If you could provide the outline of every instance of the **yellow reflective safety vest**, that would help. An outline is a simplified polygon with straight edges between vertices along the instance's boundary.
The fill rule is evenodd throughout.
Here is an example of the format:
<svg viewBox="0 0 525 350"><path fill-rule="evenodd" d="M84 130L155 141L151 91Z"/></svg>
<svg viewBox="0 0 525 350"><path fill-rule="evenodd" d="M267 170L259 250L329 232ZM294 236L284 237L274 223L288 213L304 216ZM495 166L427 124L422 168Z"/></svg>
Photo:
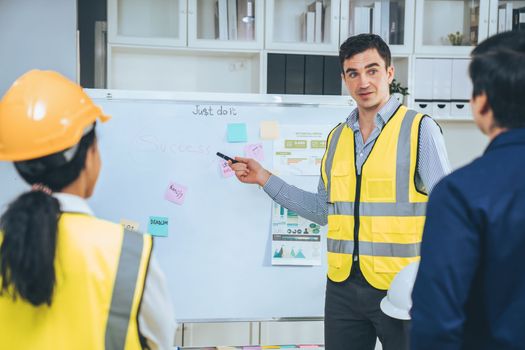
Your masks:
<svg viewBox="0 0 525 350"><path fill-rule="evenodd" d="M427 195L418 191L415 184L419 136L419 128L423 115L408 109L401 105L383 128L362 168L361 175L356 174L354 132L344 122L333 129L328 138L327 149L322 161L321 175L328 194L328 276L332 281L339 282L346 280L350 274L354 252L358 252L361 270L368 283L378 289L387 290L393 278L403 267L420 258L420 246L425 218Z"/></svg>
<svg viewBox="0 0 525 350"><path fill-rule="evenodd" d="M138 323L138 312L143 293L152 247L152 240L151 236L125 230L120 225L101 220L84 214L63 213L59 220L55 261L56 283L51 306L43 305L36 307L18 297L15 301L5 293L0 296L0 327L2 335L2 349L52 349L57 350L83 349L90 350L143 349L146 340L140 335Z"/></svg>

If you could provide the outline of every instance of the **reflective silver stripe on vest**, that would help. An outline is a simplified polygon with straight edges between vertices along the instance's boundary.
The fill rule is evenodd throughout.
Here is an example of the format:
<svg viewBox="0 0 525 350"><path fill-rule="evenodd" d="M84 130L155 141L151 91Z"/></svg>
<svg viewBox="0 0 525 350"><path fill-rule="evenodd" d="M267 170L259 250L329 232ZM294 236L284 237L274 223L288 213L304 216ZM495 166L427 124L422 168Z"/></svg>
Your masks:
<svg viewBox="0 0 525 350"><path fill-rule="evenodd" d="M364 256L362 255L389 257L403 257L401 258L418 257L420 254L420 243L407 244L391 243L383 243L363 241L359 241L359 256ZM327 244L327 251L333 253L352 254L354 249L354 241L348 240L335 240L329 238Z"/></svg>
<svg viewBox="0 0 525 350"><path fill-rule="evenodd" d="M396 174L396 203L408 203L409 201L410 164L411 146L411 130L414 119L418 113L413 110L407 110L407 111L402 122L398 138L397 151Z"/></svg>
<svg viewBox="0 0 525 350"><path fill-rule="evenodd" d="M326 157L325 164L325 169L327 181L327 188L326 188L328 195L328 202L331 202L331 172L336 149L340 136L345 125L345 123L342 123L333 131Z"/></svg>
<svg viewBox="0 0 525 350"><path fill-rule="evenodd" d="M354 246L354 241L348 240L337 240L328 238L327 241L327 251L329 252L336 253L353 254Z"/></svg>
<svg viewBox="0 0 525 350"><path fill-rule="evenodd" d="M136 322L136 320L130 320L137 280L141 263L143 247L143 236L135 231L124 230L124 236L117 271L106 330L105 345L105 350L121 350L125 348L126 339L129 322Z"/></svg>
<svg viewBox="0 0 525 350"><path fill-rule="evenodd" d="M360 202L359 209L360 216L399 216L401 217L406 216L425 216L426 210L426 202L416 203L382 203ZM355 203L353 202L336 202L328 205L328 215L349 215L353 216Z"/></svg>

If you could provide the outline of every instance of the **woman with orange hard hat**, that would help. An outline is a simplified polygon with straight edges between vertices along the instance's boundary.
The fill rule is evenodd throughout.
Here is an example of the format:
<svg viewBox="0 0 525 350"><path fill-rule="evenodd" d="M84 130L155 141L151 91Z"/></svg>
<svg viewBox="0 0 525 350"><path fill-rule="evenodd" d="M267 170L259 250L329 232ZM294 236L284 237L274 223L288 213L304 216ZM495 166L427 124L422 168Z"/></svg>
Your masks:
<svg viewBox="0 0 525 350"><path fill-rule="evenodd" d="M162 349L170 347L175 329L175 323L163 276L152 255L153 240L150 235L125 230L122 226L96 218L86 202L95 188L101 165L95 132L96 121L104 122L109 119L79 86L56 72L32 70L14 82L0 102L0 161L12 161L18 173L33 188L12 201L0 219L0 327L2 331L2 349Z"/></svg>

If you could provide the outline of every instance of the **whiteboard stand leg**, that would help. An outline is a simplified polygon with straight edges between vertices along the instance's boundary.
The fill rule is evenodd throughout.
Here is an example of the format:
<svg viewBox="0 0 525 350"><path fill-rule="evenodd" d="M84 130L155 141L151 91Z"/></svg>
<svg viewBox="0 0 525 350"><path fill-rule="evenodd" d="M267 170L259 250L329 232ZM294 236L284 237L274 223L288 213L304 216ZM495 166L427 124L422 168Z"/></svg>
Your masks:
<svg viewBox="0 0 525 350"><path fill-rule="evenodd" d="M262 334L261 336L262 327L262 323L260 320L258 323L258 345L261 345L261 340Z"/></svg>
<svg viewBox="0 0 525 350"><path fill-rule="evenodd" d="M261 336L260 332L261 330L260 326L260 322L258 322L252 321L254 322L250 322L250 337L249 342L250 340L250 345L260 345Z"/></svg>
<svg viewBox="0 0 525 350"><path fill-rule="evenodd" d="M183 346L187 345L185 343L185 333L186 327L185 323L182 323L181 334L181 346L185 347Z"/></svg>

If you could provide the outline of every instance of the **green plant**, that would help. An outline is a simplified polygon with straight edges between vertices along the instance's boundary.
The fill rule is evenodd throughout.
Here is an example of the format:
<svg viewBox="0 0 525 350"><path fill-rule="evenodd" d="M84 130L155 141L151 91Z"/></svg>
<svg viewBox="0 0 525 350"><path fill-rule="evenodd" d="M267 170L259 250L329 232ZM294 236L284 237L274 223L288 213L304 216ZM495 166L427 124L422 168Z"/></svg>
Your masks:
<svg viewBox="0 0 525 350"><path fill-rule="evenodd" d="M461 34L458 30L456 33L452 33L448 34L448 39L452 45L457 46L462 44L463 38L463 34Z"/></svg>
<svg viewBox="0 0 525 350"><path fill-rule="evenodd" d="M407 96L409 95L407 87L403 87L396 79L393 79L392 83L390 85L390 94L397 93L399 93L403 95L403 96Z"/></svg>

